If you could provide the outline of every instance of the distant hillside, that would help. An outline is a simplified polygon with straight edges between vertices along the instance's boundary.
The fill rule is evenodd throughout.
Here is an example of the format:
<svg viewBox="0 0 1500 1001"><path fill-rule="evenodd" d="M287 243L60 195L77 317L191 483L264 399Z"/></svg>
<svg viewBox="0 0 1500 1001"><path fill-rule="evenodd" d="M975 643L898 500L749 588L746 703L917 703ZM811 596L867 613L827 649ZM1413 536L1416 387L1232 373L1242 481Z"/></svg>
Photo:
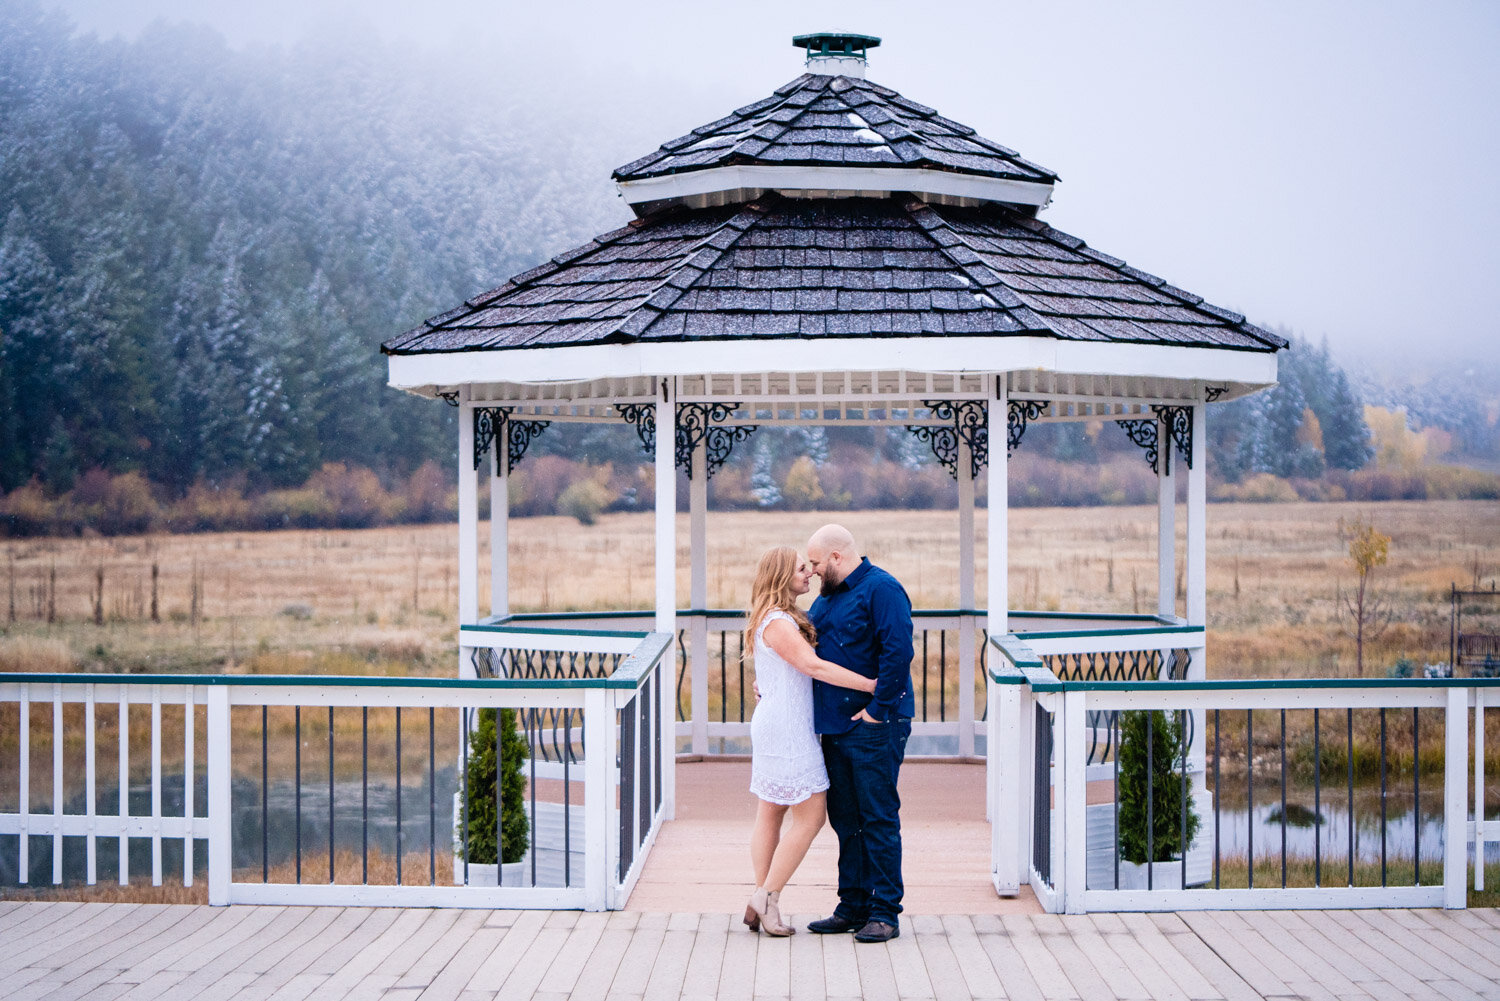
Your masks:
<svg viewBox="0 0 1500 1001"><path fill-rule="evenodd" d="M246 479L256 487L300 484L325 461L342 461L403 473L454 448L450 412L386 389L379 341L623 220L596 149L597 131L582 137L498 92L465 89L439 65L413 66L396 50L307 47L236 52L205 30L156 27L129 44L76 35L67 21L24 1L0 4L0 413L0 489L10 490L35 478L51 490L67 489L85 470L136 471L178 495L194 482Z"/></svg>

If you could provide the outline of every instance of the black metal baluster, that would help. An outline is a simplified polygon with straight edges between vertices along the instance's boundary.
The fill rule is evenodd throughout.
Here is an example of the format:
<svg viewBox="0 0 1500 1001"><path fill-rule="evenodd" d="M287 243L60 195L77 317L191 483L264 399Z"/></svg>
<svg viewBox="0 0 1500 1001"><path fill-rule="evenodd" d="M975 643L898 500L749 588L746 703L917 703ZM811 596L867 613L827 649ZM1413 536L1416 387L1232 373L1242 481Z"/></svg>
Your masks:
<svg viewBox="0 0 1500 1001"><path fill-rule="evenodd" d="M1214 751L1214 871L1215 889L1219 889L1221 884L1221 868L1220 837L1221 825L1220 768L1221 746L1220 709L1216 708L1214 715L1215 738Z"/></svg>
<svg viewBox="0 0 1500 1001"><path fill-rule="evenodd" d="M1035 736L1033 782L1033 867L1048 886L1053 885L1051 880L1050 781L1052 746L1052 723L1050 715L1037 703L1035 710Z"/></svg>
<svg viewBox="0 0 1500 1001"><path fill-rule="evenodd" d="M563 822L564 848L564 887L571 887L571 817L570 802L571 798L570 781L570 763L572 758L571 735L571 720L573 712L570 708L564 711L564 743L566 751L562 759L563 771L563 797L564 801Z"/></svg>
<svg viewBox="0 0 1500 1001"><path fill-rule="evenodd" d="M654 809L659 811L662 801L662 741L666 739L661 722L661 711L662 691L661 676L659 671L653 679L652 687L654 703L653 708L653 741Z"/></svg>
<svg viewBox="0 0 1500 1001"><path fill-rule="evenodd" d="M939 630L939 710L940 722L946 721L946 630Z"/></svg>
<svg viewBox="0 0 1500 1001"><path fill-rule="evenodd" d="M396 748L395 771L395 802L396 828L395 841L397 886L402 884L403 829L402 824L402 743L401 708L398 704L395 708L395 740Z"/></svg>
<svg viewBox="0 0 1500 1001"><path fill-rule="evenodd" d="M1418 707L1412 708L1413 789L1414 866L1414 885L1421 886L1420 861L1420 840L1421 825L1420 792L1419 741L1419 726Z"/></svg>
<svg viewBox="0 0 1500 1001"><path fill-rule="evenodd" d="M1386 708L1382 706L1379 711L1380 723L1380 792L1381 814L1381 887L1387 886L1387 764L1386 760L1387 740L1387 731Z"/></svg>
<svg viewBox="0 0 1500 1001"><path fill-rule="evenodd" d="M505 860L504 846L499 839L505 826L504 784L499 779L505 772L505 759L499 748L504 731L505 711L496 704L495 711L495 886L500 887L506 884L501 875Z"/></svg>
<svg viewBox="0 0 1500 1001"><path fill-rule="evenodd" d="M651 826L652 813L651 809L653 780L650 758L652 745L651 736L652 724L651 711L651 683L648 679L637 695L639 718L638 730L639 736L637 756L640 779L638 790L638 801L635 805L638 818L636 835L638 845L643 845Z"/></svg>
<svg viewBox="0 0 1500 1001"><path fill-rule="evenodd" d="M1118 745L1116 745L1114 756L1113 768L1114 776L1115 807L1113 820L1114 826L1114 850L1113 857L1114 879L1114 888L1119 889L1120 844L1119 817L1119 752ZM1118 723L1118 711L1115 718Z"/></svg>
<svg viewBox="0 0 1500 1001"><path fill-rule="evenodd" d="M1283 707L1280 711L1280 742L1281 746L1280 761L1281 795L1281 887L1286 888L1287 874L1287 772L1286 747L1286 711Z"/></svg>
<svg viewBox="0 0 1500 1001"><path fill-rule="evenodd" d="M435 885L435 834L436 828L435 785L435 707L429 707L429 760L428 779L429 801L429 885Z"/></svg>
<svg viewBox="0 0 1500 1001"><path fill-rule="evenodd" d="M1154 855L1154 777L1153 754L1153 724L1154 710L1147 710L1146 723L1146 773L1147 853L1147 890L1153 889Z"/></svg>
<svg viewBox="0 0 1500 1001"><path fill-rule="evenodd" d="M295 818L296 874L296 882L301 884L302 856L301 787L301 730L300 725L301 707L297 705L294 709L294 742L295 746L294 759Z"/></svg>
<svg viewBox="0 0 1500 1001"><path fill-rule="evenodd" d="M368 784L368 706L362 706L361 733L362 740L361 745L362 802L361 815L362 836L361 843L362 884L368 884L368 839L369 835L368 812L369 789Z"/></svg>
<svg viewBox="0 0 1500 1001"><path fill-rule="evenodd" d="M470 850L468 796L468 777L469 739L470 726L469 719L470 709L466 707L461 710L461 775L460 779L461 801L463 872L463 884L468 886L469 880Z"/></svg>
<svg viewBox="0 0 1500 1001"><path fill-rule="evenodd" d="M635 801L636 769L635 705L633 701L617 712L617 723L620 735L619 754L620 785L619 794L619 863L617 879L622 883L634 857L633 820L633 805Z"/></svg>
<svg viewBox="0 0 1500 1001"><path fill-rule="evenodd" d="M928 677L929 669L928 646L928 631L924 628L922 634L922 702L921 707L922 719L925 723L928 718Z"/></svg>
<svg viewBox="0 0 1500 1001"><path fill-rule="evenodd" d="M1315 795L1314 818L1315 864L1315 887L1321 886L1321 829L1323 821L1321 811L1321 755L1320 732L1320 709L1313 708L1314 734L1314 791Z"/></svg>
<svg viewBox="0 0 1500 1001"><path fill-rule="evenodd" d="M263 883L269 882L268 869L268 707L262 705L262 755L261 818ZM128 740L128 721L120 727L122 739Z"/></svg>
<svg viewBox="0 0 1500 1001"><path fill-rule="evenodd" d="M529 790L531 810L530 836L531 872L531 886L536 886L537 855L538 857L536 790L536 757L534 743L529 741L528 747L531 752L529 756L530 766ZM533 721L538 722L538 732L540 726L537 709L530 710Z"/></svg>
<svg viewBox="0 0 1500 1001"><path fill-rule="evenodd" d="M739 665L739 683L740 687L739 698L739 722L745 722L745 701L744 697L745 685L743 650L743 634L736 633L737 647L741 654L737 661ZM728 634L721 634L721 643L725 642L724 637Z"/></svg>
<svg viewBox="0 0 1500 1001"><path fill-rule="evenodd" d="M1189 844L1187 831L1188 803L1188 782L1187 775L1188 753L1188 742L1182 738L1179 745L1181 754L1181 830L1179 843L1181 851L1181 889L1186 889L1186 875ZM1186 733L1184 710L1178 710L1178 727L1179 739Z"/></svg>
<svg viewBox="0 0 1500 1001"><path fill-rule="evenodd" d="M329 861L329 884L335 883L335 861L334 828L335 818L334 795L334 713L333 706L328 706L328 729L327 733L329 805L328 815L329 827L328 847Z"/></svg>
<svg viewBox="0 0 1500 1001"><path fill-rule="evenodd" d="M727 643L721 636L721 641L726 643L721 649L720 668L721 666L721 723L727 722L728 691L727 688L727 661L723 654L724 650L727 649Z"/></svg>
<svg viewBox="0 0 1500 1001"><path fill-rule="evenodd" d="M1246 709L1247 782L1247 886L1254 889L1254 833L1255 823L1253 790L1254 768L1253 711Z"/></svg>
<svg viewBox="0 0 1500 1001"><path fill-rule="evenodd" d="M1348 875L1348 886L1355 886L1354 847L1355 822L1354 817L1354 750L1352 724L1352 706L1346 709L1347 773L1347 795Z"/></svg>

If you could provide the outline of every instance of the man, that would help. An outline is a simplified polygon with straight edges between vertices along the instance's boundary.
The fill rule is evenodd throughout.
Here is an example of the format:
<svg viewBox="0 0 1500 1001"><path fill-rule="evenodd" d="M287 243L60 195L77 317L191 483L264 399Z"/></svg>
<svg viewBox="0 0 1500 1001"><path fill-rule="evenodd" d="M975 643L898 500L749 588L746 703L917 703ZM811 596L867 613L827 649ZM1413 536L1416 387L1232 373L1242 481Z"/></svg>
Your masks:
<svg viewBox="0 0 1500 1001"><path fill-rule="evenodd" d="M813 933L854 932L856 942L882 942L898 937L902 895L898 778L915 708L910 669L913 653L911 601L899 581L861 556L850 531L832 523L818 530L807 543L809 568L821 578L821 592L808 612L817 632L817 655L877 681L873 696L814 681L814 727L821 738L830 784L827 801L828 818L839 840L839 903L832 916L808 924Z"/></svg>

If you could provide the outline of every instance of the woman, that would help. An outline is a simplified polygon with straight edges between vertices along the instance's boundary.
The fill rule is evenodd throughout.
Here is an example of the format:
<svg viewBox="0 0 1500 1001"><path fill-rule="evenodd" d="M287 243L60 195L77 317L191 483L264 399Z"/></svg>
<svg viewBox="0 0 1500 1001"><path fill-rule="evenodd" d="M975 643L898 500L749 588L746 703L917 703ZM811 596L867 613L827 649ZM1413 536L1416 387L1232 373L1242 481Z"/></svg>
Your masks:
<svg viewBox="0 0 1500 1001"><path fill-rule="evenodd" d="M750 851L757 885L743 917L749 928L777 936L791 935L794 929L784 923L779 912L779 894L803 858L826 817L826 793L829 783L821 748L813 729L812 680L872 693L876 682L816 656L814 650L815 630L795 600L810 590L811 572L792 547L775 547L761 557L753 586L743 649L754 650L756 685L761 698L752 717L752 774L750 790L759 800ZM782 821L790 813L791 829L782 837Z"/></svg>

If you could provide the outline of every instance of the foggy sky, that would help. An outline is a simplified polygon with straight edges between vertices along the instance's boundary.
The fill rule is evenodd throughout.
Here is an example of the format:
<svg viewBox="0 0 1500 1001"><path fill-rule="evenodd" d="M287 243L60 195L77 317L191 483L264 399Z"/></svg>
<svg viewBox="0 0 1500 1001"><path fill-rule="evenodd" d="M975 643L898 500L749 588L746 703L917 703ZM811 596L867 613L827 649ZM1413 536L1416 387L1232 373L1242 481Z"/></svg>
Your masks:
<svg viewBox="0 0 1500 1001"><path fill-rule="evenodd" d="M89 31L132 35L154 19L208 23L236 45L289 44L311 37L347 42L374 33L483 69L541 105L563 94L574 111L598 94L611 113L638 116L642 129L619 163L767 94L803 71L792 34L834 29L879 35L884 43L871 53L869 77L974 128L1062 176L1043 219L1098 248L1266 325L1330 343L1339 362L1386 372L1460 358L1494 369L1497 324L1491 302L1500 277L1500 112L1500 6L1489 2L1330 2L1226 4L1147 2L992 3L827 2L687 3L488 3L460 0L371 0L359 4L314 0L47 0Z"/></svg>

